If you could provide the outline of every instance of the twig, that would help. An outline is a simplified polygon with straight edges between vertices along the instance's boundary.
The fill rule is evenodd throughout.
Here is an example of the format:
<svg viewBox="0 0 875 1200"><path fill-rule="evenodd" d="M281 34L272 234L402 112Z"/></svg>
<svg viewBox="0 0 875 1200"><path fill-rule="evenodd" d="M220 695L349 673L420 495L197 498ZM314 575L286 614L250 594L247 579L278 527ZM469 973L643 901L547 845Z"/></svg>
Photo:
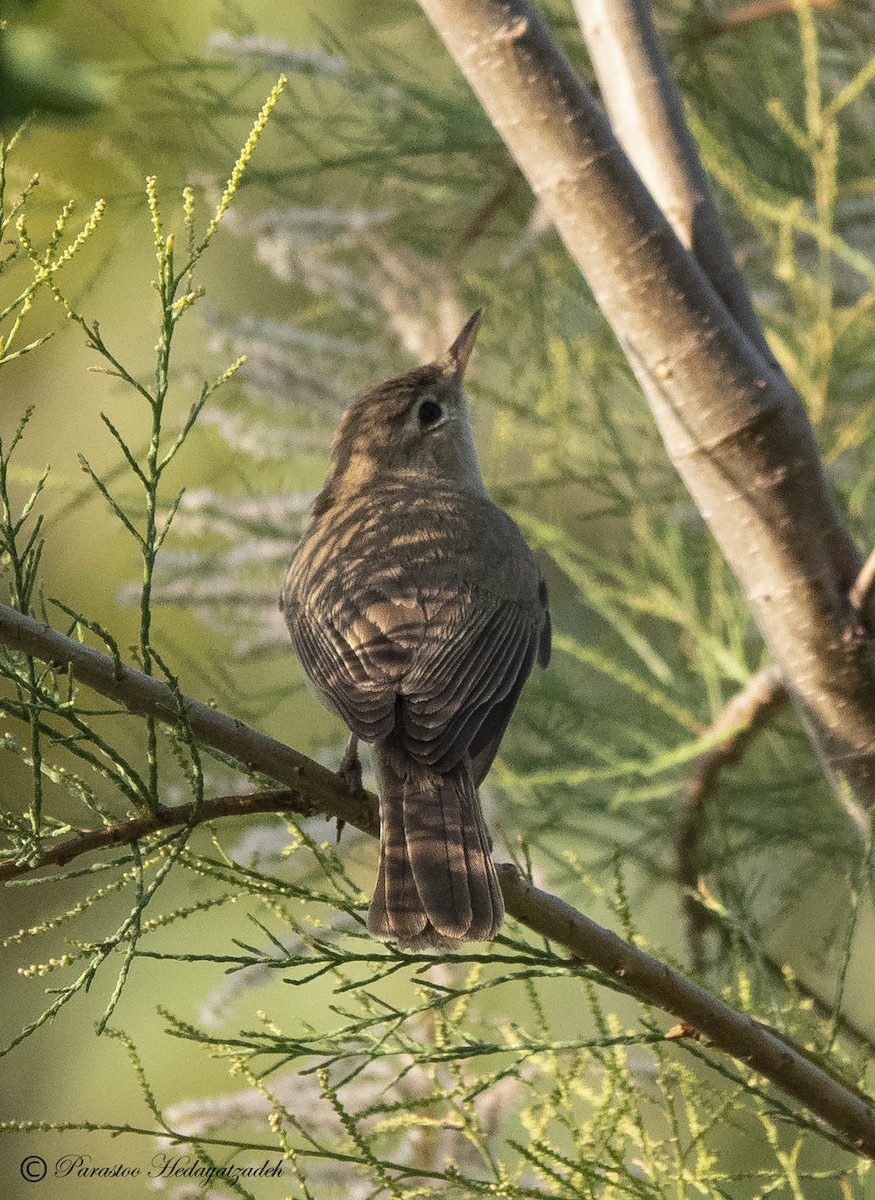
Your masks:
<svg viewBox="0 0 875 1200"><path fill-rule="evenodd" d="M794 970L792 974L792 989L802 997L810 1001L818 1017L824 1022L831 1023L836 1019L836 1005L834 1000L825 998L814 986L803 979ZM852 1017L844 1013L839 1013L838 1018L842 1035L857 1042L860 1048L870 1059L875 1058L875 1033L865 1028ZM784 961L772 953L766 945L757 948L763 965L776 984L787 987L789 982L786 974Z"/></svg>
<svg viewBox="0 0 875 1200"><path fill-rule="evenodd" d="M668 67L653 24L649 0L573 0L614 132L652 195L665 214L683 245L693 253L731 314L765 360L773 360L746 285L721 226L695 142L686 123L681 95Z"/></svg>
<svg viewBox="0 0 875 1200"><path fill-rule="evenodd" d="M312 816L310 801L287 789L218 797L204 800L201 804L158 808L155 813L107 825L101 828L77 831L74 835L45 846L39 858L31 861L5 861L0 864L0 883L28 875L47 866L59 867L82 855L116 846L130 844L159 831L188 824L192 826L226 817L242 817L271 812L296 812Z"/></svg>
<svg viewBox="0 0 875 1200"><path fill-rule="evenodd" d="M470 249L487 231L491 223L513 195L519 184L519 177L515 171L511 171L481 206L477 210L472 218L461 232L452 248L451 255L453 260L461 259Z"/></svg>
<svg viewBox="0 0 875 1200"><path fill-rule="evenodd" d="M794 0L754 0L722 15L710 18L705 25L703 31L706 35L717 36L759 21L782 15L787 15L795 12ZM839 0L807 0L812 8L826 10L836 10L839 6Z"/></svg>
<svg viewBox="0 0 875 1200"><path fill-rule="evenodd" d="M860 1093L842 1083L799 1048L756 1020L737 1012L667 966L593 922L557 898L534 887L511 864L501 864L498 871L508 913L536 933L565 947L575 956L619 980L641 1000L681 1019L684 1036L702 1036L796 1099L841 1135L851 1149L875 1160L875 1110ZM198 702L183 697L182 704L192 736L290 787L290 792L260 794L266 810L291 809L304 813L327 812L374 836L378 828L375 797L366 793L353 798L342 779L299 753ZM126 706L132 712L148 714L173 726L181 723L179 699L168 686L127 667L120 671L111 657L91 650L10 608L0 605L0 641L44 661L71 667L78 681ZM147 831L177 812L180 824L205 819L207 803L194 815L190 805L145 817ZM125 827L89 832L91 850L130 839L130 822ZM256 797L224 797L225 815L259 811ZM68 846L71 858L85 851L71 839Z"/></svg>
<svg viewBox="0 0 875 1200"><path fill-rule="evenodd" d="M786 704L789 697L775 665L771 664L759 671L727 705L710 728L708 736L726 735L725 739L698 758L684 796L684 814L675 837L676 874L681 891L681 904L693 970L700 974L705 968L704 933L709 923L706 912L695 896L701 874L700 851L706 804L716 791L724 769L737 763L753 739Z"/></svg>

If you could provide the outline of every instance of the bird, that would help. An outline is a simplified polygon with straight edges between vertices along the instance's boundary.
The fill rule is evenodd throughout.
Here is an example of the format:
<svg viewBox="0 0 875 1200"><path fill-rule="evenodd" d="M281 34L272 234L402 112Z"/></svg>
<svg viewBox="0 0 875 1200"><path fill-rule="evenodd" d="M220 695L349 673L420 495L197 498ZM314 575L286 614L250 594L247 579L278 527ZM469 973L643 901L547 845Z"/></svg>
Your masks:
<svg viewBox="0 0 875 1200"><path fill-rule="evenodd" d="M463 380L482 318L478 309L441 359L392 377L356 398L344 413L333 442L328 473L286 574L280 603L301 667L322 701L346 723L352 737L345 764L357 764L357 741L372 742L379 796L380 850L376 883L366 919L372 937L410 949L451 948L461 942L494 940L503 921L504 904L477 790L490 769L533 663L548 666L551 644L551 621L546 583L516 523L487 494L476 453Z"/></svg>

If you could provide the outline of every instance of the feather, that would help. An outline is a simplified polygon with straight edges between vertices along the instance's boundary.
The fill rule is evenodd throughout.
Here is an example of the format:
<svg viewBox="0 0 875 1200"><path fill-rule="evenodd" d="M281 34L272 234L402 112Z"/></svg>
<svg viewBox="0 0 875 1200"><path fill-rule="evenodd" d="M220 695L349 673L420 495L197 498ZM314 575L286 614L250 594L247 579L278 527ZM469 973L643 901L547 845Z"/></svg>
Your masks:
<svg viewBox="0 0 875 1200"><path fill-rule="evenodd" d="M411 865L404 828L404 781L391 762L377 757L380 780L380 853L377 880L368 915L368 929L377 939L409 944L424 934L428 925L428 918L419 896Z"/></svg>
<svg viewBox="0 0 875 1200"><path fill-rule="evenodd" d="M459 940L488 940L495 936L503 918L503 902L490 850L490 844L467 757L446 775L410 762L397 731L375 746L380 786L381 844L377 883L368 913L368 928L375 937L410 946L443 946Z"/></svg>

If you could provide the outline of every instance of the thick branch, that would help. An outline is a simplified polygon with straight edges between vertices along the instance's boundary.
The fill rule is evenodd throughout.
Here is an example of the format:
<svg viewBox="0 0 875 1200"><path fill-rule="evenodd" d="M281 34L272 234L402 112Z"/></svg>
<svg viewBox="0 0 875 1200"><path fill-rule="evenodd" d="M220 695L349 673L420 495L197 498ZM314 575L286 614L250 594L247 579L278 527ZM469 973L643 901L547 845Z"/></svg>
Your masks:
<svg viewBox="0 0 875 1200"><path fill-rule="evenodd" d="M862 807L875 801L875 656L870 638L861 635L847 596L861 563L831 499L805 407L785 376L758 351L728 311L700 265L682 245L615 138L602 112L556 46L529 0L420 0L543 204L616 333L645 392L672 459L735 572L828 773L842 775Z"/></svg>
<svg viewBox="0 0 875 1200"><path fill-rule="evenodd" d="M867 620L867 611L875 594L875 550L872 550L867 558L850 590L849 598L852 609L865 624Z"/></svg>
<svg viewBox="0 0 875 1200"><path fill-rule="evenodd" d="M119 844L175 824L192 824L221 815L245 815L260 811L294 810L306 814L325 812L374 835L377 831L374 796L352 797L343 779L289 748L196 701L182 697L182 710L171 688L82 645L5 606L0 606L0 641L44 661L73 668L76 679L134 712L151 715L177 727L185 721L198 740L239 760L251 768L291 786L288 791L213 800L195 812L191 806L161 810L158 814L79 835L48 851L55 866L85 852ZM835 1130L858 1152L875 1159L875 1111L860 1094L845 1086L791 1043L750 1017L739 1014L662 963L593 922L557 898L530 885L511 864L501 864L499 875L508 913L536 933L562 945L575 956L617 979L644 1002L670 1013L718 1047L737 1058L803 1104ZM38 867L19 864L13 868L17 875Z"/></svg>
<svg viewBox="0 0 875 1200"><path fill-rule="evenodd" d="M670 73L653 24L649 0L574 0L613 130L642 179L685 247L692 252L733 318L767 362L772 358L743 278L736 265L717 214L695 142L686 123L680 91Z"/></svg>

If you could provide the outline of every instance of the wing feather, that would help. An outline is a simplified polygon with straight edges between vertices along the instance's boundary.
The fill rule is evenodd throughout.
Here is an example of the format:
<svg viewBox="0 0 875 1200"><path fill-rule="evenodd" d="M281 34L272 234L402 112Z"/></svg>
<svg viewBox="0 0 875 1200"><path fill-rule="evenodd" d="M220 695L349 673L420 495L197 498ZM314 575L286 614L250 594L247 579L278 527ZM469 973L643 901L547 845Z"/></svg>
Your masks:
<svg viewBox="0 0 875 1200"><path fill-rule="evenodd" d="M395 689L368 676L362 659L343 637L342 632L328 619L320 619L320 614L297 605L289 620L295 648L305 672L330 707L342 717L352 731L364 741L374 741L388 733L394 725Z"/></svg>
<svg viewBox="0 0 875 1200"><path fill-rule="evenodd" d="M361 591L341 586L320 591L302 606L288 596L285 612L303 668L325 700L361 739L372 742L388 735L400 716L406 750L415 760L443 771L451 770L470 749L478 759L476 775L482 779L481 764L490 764L536 655L541 662L549 652L549 628L545 600L507 600L482 587L454 580L440 588L426 583L393 592L392 579L384 577Z"/></svg>
<svg viewBox="0 0 875 1200"><path fill-rule="evenodd" d="M468 750L491 711L513 692L518 694L532 666L541 629L531 606L503 601L480 590L476 598L479 609L492 610L487 621L472 633L462 624L454 642L452 655L445 655L437 665L424 646L416 669L404 679L405 694L402 712L408 752L416 759L444 771L452 768Z"/></svg>

